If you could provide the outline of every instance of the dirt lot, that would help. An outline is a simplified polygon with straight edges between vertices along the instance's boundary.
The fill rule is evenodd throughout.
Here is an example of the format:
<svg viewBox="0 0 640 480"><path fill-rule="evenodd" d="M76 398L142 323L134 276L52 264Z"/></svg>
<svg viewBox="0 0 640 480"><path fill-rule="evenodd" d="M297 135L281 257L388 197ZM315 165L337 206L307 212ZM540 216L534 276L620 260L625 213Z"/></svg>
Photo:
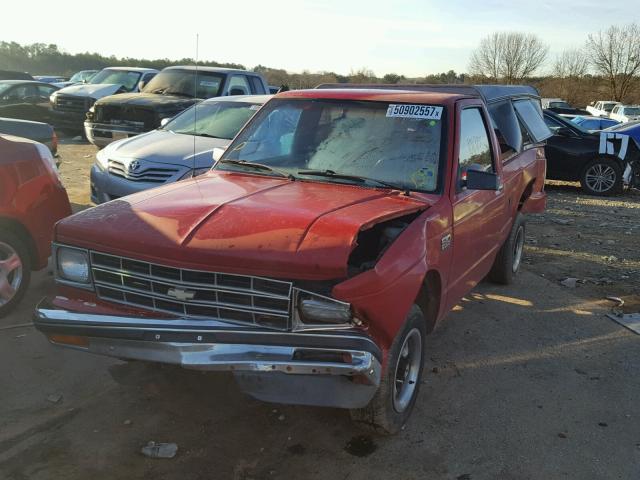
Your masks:
<svg viewBox="0 0 640 480"><path fill-rule="evenodd" d="M28 322L36 301L51 288L51 277L44 271L35 276L33 288L18 311L0 322L0 448L0 479L300 479L520 479L640 479L640 416L637 403L640 396L640 337L604 317L614 304L604 297L622 296L629 311L640 311L640 194L601 200L581 194L573 184L549 184L549 211L529 218L525 269L515 286L503 287L483 283L456 308L428 339L427 373L412 421L402 433L392 438L368 437L351 425L347 412L331 409L269 405L244 397L228 376L127 363L54 348L30 326L14 327ZM96 151L92 146L65 144L60 147L62 176L76 210L88 206L88 171ZM172 460L148 460L138 452L148 440L177 442L179 454ZM568 277L578 279L574 289L559 284Z"/></svg>

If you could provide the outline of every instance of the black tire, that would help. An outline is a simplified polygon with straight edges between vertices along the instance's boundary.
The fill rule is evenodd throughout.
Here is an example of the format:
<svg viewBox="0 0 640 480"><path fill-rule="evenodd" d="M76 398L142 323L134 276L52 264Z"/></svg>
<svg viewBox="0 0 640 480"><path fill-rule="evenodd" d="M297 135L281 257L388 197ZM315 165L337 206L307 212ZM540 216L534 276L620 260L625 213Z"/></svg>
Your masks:
<svg viewBox="0 0 640 480"><path fill-rule="evenodd" d="M390 348L386 371L383 371L379 388L370 403L364 408L350 410L352 420L364 428L378 434L389 435L399 432L410 416L419 393L423 370L425 350L426 325L424 315L421 309L414 304L409 313L402 329L394 340ZM398 375L402 370L404 380L398 380ZM396 386L399 382L403 382L399 393ZM419 354L414 350L418 344L420 348ZM406 356L402 354L407 344ZM406 385L409 390L403 390Z"/></svg>
<svg viewBox="0 0 640 480"><path fill-rule="evenodd" d="M11 232L0 230L0 318L8 314L17 305L24 295L30 282L31 274L31 260L24 239ZM12 253L16 255L21 266L8 271L7 264L2 263L8 260ZM8 285L12 287L13 294L8 294L6 289Z"/></svg>
<svg viewBox="0 0 640 480"><path fill-rule="evenodd" d="M498 252L493 265L489 274L489 279L496 283L506 285L513 283L518 272L521 264L524 247L525 235L525 221L524 216L520 213L517 214L508 237Z"/></svg>
<svg viewBox="0 0 640 480"><path fill-rule="evenodd" d="M621 193L623 189L622 168L619 162L606 158L601 158L590 161L585 167L581 175L580 181L582 189L589 195L602 196L613 195Z"/></svg>

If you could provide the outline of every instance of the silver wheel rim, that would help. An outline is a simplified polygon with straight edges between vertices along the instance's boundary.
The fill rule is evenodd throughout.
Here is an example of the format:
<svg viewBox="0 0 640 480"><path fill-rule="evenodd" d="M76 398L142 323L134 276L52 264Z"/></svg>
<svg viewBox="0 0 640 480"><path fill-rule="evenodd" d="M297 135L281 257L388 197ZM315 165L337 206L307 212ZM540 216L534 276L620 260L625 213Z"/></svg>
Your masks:
<svg viewBox="0 0 640 480"><path fill-rule="evenodd" d="M586 185L593 191L601 193L609 190L613 188L615 184L617 175L614 169L610 166L606 164L600 164L600 163L592 166L588 169L585 175Z"/></svg>
<svg viewBox="0 0 640 480"><path fill-rule="evenodd" d="M13 247L0 241L0 307L10 302L16 294L22 284L23 276L23 267L22 262L18 254Z"/></svg>
<svg viewBox="0 0 640 480"><path fill-rule="evenodd" d="M413 328L406 337L401 348L395 368L393 399L393 407L399 413L404 412L408 407L415 393L422 360L422 348L421 333L417 328Z"/></svg>
<svg viewBox="0 0 640 480"><path fill-rule="evenodd" d="M517 231L516 237L513 249L513 261L512 268L513 274L517 272L521 263L522 256L524 243L524 229L521 225Z"/></svg>

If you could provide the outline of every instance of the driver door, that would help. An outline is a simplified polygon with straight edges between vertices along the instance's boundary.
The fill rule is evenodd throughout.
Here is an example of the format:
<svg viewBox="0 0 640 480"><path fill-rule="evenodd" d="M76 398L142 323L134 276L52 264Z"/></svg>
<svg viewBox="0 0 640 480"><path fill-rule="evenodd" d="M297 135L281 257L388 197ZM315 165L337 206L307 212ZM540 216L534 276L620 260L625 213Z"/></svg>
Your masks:
<svg viewBox="0 0 640 480"><path fill-rule="evenodd" d="M474 99L458 102L457 111L458 125L456 135L456 167L452 175L454 184L451 189L453 213L453 255L449 288L449 302L454 303L469 292L488 273L497 251L506 236L505 231L510 225L511 218L508 213L505 193L503 188L497 190L469 190L465 187L466 171L472 169L495 173L501 177L501 168L497 147L489 133L488 127L491 123L485 108Z"/></svg>

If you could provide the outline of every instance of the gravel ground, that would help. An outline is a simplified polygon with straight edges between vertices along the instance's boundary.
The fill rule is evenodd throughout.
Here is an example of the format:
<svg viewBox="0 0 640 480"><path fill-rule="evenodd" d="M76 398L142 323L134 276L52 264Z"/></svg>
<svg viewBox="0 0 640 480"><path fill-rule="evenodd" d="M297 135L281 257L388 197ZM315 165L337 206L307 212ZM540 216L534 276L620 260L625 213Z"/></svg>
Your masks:
<svg viewBox="0 0 640 480"><path fill-rule="evenodd" d="M546 213L530 216L525 260L528 270L555 282L560 282L568 278L577 278L576 286L572 293L586 299L602 299L609 296L618 297L626 302L622 309L627 313L640 312L640 192L633 191L617 197L595 197L582 194L577 185L572 183L547 181L548 203Z"/></svg>
<svg viewBox="0 0 640 480"><path fill-rule="evenodd" d="M343 410L265 404L246 397L235 386L231 376L123 362L54 347L28 324L36 301L53 288L50 274L39 271L21 307L0 322L0 433L0 480L226 479L243 480L304 479L591 480L611 479L634 480L640 479L640 416L637 404L640 393L640 337L605 317L613 304L605 296L622 296L630 310L638 305L640 198L636 193L604 200L582 195L573 184L550 183L548 212L528 218L526 264L515 285L504 287L482 283L455 308L427 340L426 374L413 416L403 433L390 438L371 437L353 426ZM76 210L88 207L88 172L96 151L95 147L64 142L60 147L62 177ZM139 454L142 446L151 441L178 443L178 455L170 460L148 459ZM575 289L559 283L569 277L577 279Z"/></svg>

